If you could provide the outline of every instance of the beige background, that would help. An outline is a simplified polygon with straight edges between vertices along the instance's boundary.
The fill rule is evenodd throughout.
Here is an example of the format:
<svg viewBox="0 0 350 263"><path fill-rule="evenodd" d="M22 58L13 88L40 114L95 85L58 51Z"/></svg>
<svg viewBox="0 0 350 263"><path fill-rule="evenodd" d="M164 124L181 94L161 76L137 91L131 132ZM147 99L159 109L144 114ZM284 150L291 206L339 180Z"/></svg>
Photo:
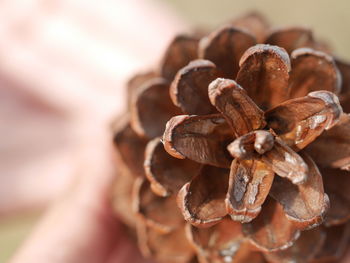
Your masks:
<svg viewBox="0 0 350 263"><path fill-rule="evenodd" d="M186 19L194 24L200 25L213 26L217 25L237 15L253 10L257 10L266 15L274 26L293 25L303 25L313 29L316 36L326 40L334 47L337 54L350 60L350 2L347 0L337 0L333 1L327 0L295 0L291 1L277 0L241 0L237 1L231 0L222 0L218 1L208 0L168 0L167 2L181 15Z"/></svg>

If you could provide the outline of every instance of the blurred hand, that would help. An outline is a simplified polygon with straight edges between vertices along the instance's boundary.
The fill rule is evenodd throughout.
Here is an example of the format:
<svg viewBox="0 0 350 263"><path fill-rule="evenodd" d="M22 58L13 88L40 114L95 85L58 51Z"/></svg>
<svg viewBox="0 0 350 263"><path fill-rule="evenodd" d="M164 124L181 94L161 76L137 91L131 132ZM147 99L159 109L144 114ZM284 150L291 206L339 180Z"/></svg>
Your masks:
<svg viewBox="0 0 350 263"><path fill-rule="evenodd" d="M80 157L80 170L77 171L79 175L76 181L72 186L47 212L38 225L31 236L17 253L11 262L16 263L26 262L27 263L47 262L54 263L78 263L82 262L91 263L111 262L120 263L129 262L138 263L145 262L135 247L123 233L118 222L112 212L111 203L111 194L115 172L112 158L112 154L101 156L96 155L92 144L87 144L85 149ZM109 142L100 140L101 146L105 148L106 153L111 151ZM97 134L103 138L107 138L106 134Z"/></svg>
<svg viewBox="0 0 350 263"><path fill-rule="evenodd" d="M105 155L95 137L107 130L112 119L124 106L124 82L137 70L151 66L176 32L183 28L175 17L163 6L156 5L151 1L79 0L75 1L63 0L26 0L5 0L0 2L0 133L2 138L0 142L0 216L11 214L34 208L41 208L62 193L71 183L76 174L78 158L87 142L94 148L96 155Z"/></svg>
<svg viewBox="0 0 350 263"><path fill-rule="evenodd" d="M124 82L137 70L151 66L174 35L182 26L166 8L149 1L80 0L76 1L62 0L34 0L24 1L5 0L0 2L0 114L2 139L0 143L0 216L35 208L41 208L54 201L29 238L15 256L11 262L48 262L52 263L99 262L144 262L134 247L123 234L117 221L112 213L110 199L114 177L116 173L111 151L110 121L124 108Z"/></svg>

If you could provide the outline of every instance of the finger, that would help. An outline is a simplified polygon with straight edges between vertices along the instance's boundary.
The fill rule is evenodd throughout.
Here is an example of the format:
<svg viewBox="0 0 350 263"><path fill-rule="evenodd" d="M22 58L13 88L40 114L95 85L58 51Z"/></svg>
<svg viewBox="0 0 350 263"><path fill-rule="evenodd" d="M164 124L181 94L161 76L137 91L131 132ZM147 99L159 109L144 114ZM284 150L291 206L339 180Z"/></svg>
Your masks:
<svg viewBox="0 0 350 263"><path fill-rule="evenodd" d="M106 150L95 152L93 145L96 145L96 140L89 143L85 143L79 158L81 162L81 168L78 172L78 178L66 194L49 209L37 226L31 236L22 247L12 262L47 262L58 263L65 262L70 263L81 262L82 258L84 262L93 263L102 262L106 259L113 248L116 238L119 234L119 227L111 209L109 192L110 194L115 172L113 166L113 161L111 151L108 140L109 137L105 134L96 132L97 137L106 139L97 141Z"/></svg>
<svg viewBox="0 0 350 263"><path fill-rule="evenodd" d="M141 254L135 244L136 243L132 243L129 239L122 235L121 236L116 243L116 244L106 262L107 263L122 263L126 262L139 263L152 263L154 262L144 258L143 258Z"/></svg>

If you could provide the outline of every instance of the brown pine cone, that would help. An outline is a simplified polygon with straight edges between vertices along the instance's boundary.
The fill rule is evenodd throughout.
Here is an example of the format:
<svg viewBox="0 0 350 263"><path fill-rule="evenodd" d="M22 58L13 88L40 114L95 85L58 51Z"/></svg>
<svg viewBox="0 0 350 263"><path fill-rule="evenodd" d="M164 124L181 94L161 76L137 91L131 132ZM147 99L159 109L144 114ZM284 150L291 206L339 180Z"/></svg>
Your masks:
<svg viewBox="0 0 350 263"><path fill-rule="evenodd" d="M204 263L251 262L325 262L340 260L348 246L350 235L350 174L350 116L345 113L350 107L350 65L332 57L330 49L314 39L311 30L295 27L271 30L265 19L255 13L237 19L202 38L185 36L177 36L167 49L158 69L134 77L128 84L128 100L129 112L114 127L114 141L118 155L118 166L120 170L115 189L115 211L129 227L136 229L139 246L143 254L160 262L175 263L198 262Z"/></svg>

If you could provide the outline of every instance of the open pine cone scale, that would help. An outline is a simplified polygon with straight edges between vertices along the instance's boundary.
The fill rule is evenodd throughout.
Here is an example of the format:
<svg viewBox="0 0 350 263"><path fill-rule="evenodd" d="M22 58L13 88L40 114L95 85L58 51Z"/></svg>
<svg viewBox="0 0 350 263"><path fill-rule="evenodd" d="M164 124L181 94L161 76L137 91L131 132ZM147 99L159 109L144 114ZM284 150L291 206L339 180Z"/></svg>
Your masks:
<svg viewBox="0 0 350 263"><path fill-rule="evenodd" d="M160 262L280 262L318 262L341 257L349 241L350 195L347 189L350 185L350 116L341 109L350 99L350 65L333 58L328 48L315 40L310 30L299 27L271 30L264 18L254 13L240 18L202 38L180 36L175 38L166 52L157 70L138 75L129 82L129 112L125 122L116 125L114 140L118 155L118 165L127 171L116 179L128 189L123 191L129 198L118 198L114 202L131 202L136 216L132 224L122 205L116 205L117 214L129 219L128 226L136 225L139 243L143 254ZM341 228L345 229L340 235L333 234Z"/></svg>

